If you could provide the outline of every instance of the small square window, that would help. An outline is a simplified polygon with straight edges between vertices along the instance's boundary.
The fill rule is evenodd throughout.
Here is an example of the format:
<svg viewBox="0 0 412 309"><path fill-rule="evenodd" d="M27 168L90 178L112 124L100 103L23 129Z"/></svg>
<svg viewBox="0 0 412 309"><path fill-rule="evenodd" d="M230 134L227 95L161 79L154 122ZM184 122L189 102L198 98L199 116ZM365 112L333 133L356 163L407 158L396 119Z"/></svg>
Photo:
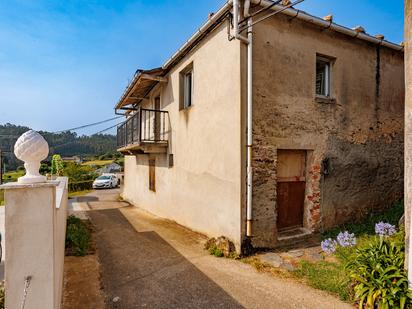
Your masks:
<svg viewBox="0 0 412 309"><path fill-rule="evenodd" d="M330 97L331 93L331 82L330 84L331 76L331 63L329 59L321 57L317 57L316 62L316 95L319 96Z"/></svg>
<svg viewBox="0 0 412 309"><path fill-rule="evenodd" d="M180 72L180 103L179 105L180 109L186 109L193 105L193 91L194 87L193 86L194 80L193 67L193 63L192 63Z"/></svg>

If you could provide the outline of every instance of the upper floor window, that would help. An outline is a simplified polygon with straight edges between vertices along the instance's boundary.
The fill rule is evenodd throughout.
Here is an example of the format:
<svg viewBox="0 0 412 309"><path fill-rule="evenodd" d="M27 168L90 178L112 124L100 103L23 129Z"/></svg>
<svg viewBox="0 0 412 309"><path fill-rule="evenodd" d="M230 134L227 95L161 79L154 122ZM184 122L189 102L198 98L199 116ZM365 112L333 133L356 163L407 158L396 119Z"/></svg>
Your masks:
<svg viewBox="0 0 412 309"><path fill-rule="evenodd" d="M328 59L323 57L317 56L316 61L316 95L319 96L330 97L331 93L331 61Z"/></svg>
<svg viewBox="0 0 412 309"><path fill-rule="evenodd" d="M193 105L193 64L191 64L183 70L180 74L180 109L185 109Z"/></svg>

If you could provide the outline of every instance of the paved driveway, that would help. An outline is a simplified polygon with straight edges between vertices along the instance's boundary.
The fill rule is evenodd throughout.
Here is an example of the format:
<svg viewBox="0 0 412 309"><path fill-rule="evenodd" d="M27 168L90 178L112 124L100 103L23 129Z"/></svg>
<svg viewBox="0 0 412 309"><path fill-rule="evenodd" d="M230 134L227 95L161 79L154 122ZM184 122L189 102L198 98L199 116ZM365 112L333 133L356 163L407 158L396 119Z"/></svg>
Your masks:
<svg viewBox="0 0 412 309"><path fill-rule="evenodd" d="M350 308L352 307L327 294L291 280L283 279L260 273L250 266L238 261L210 256L203 248L204 237L169 221L160 219L132 206L127 206L117 200L116 194L112 194L112 200L110 204L109 192L98 191L88 195L88 204L93 203L86 212L96 228L96 237L98 253L102 269L102 282L107 298L107 308L329 308Z"/></svg>

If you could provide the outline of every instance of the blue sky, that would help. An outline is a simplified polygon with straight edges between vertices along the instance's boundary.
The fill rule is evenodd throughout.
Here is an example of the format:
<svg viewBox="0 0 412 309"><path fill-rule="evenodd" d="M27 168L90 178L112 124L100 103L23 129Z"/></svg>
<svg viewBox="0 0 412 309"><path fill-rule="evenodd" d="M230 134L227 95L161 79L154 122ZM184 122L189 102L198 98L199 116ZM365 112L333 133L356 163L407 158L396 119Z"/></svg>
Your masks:
<svg viewBox="0 0 412 309"><path fill-rule="evenodd" d="M215 11L225 2L221 0L196 1L188 0L72 0L68 1L34 0L0 0L0 123L8 122L28 126L38 130L57 131L114 117L113 107L137 68L150 68L162 65L205 20L209 12ZM297 7L315 15L322 16L333 13L335 22L351 27L361 24L370 34L383 33L389 40L399 43L403 36L403 0L386 1L380 0L306 0ZM116 123L116 121L78 132L80 134L91 134Z"/></svg>

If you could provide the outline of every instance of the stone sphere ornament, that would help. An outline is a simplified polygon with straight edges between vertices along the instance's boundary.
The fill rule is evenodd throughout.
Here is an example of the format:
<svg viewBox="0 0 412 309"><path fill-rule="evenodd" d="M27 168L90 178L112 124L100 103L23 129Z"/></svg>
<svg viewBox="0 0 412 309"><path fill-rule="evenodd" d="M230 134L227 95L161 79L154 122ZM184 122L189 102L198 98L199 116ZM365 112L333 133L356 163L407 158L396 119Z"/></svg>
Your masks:
<svg viewBox="0 0 412 309"><path fill-rule="evenodd" d="M18 182L27 184L36 183L46 182L47 178L39 173L41 161L47 158L49 151L48 143L39 133L33 130L29 130L19 137L14 146L14 153L17 158L25 162L24 165L26 173L23 177L18 178Z"/></svg>

